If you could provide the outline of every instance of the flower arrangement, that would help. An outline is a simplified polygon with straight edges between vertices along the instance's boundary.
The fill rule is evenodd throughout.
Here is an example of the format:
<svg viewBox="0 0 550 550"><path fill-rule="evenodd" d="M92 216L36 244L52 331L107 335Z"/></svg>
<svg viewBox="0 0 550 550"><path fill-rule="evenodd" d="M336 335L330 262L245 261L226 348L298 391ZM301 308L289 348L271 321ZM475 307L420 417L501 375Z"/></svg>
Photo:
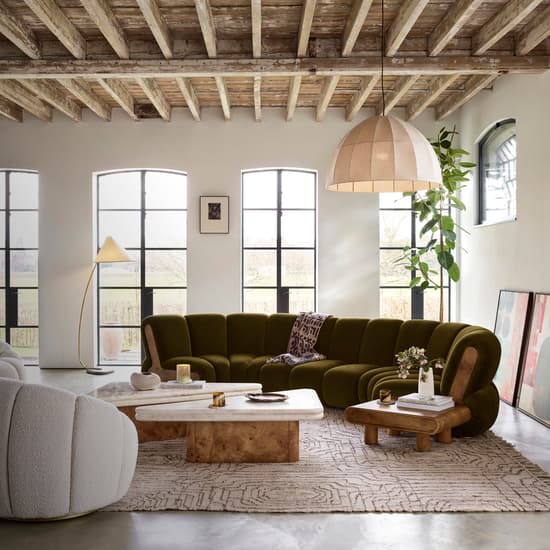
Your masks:
<svg viewBox="0 0 550 550"><path fill-rule="evenodd" d="M444 365L443 359L439 358L428 360L424 348L412 346L411 347L396 354L398 369L398 377L404 379L408 377L410 369L422 370L421 379L424 383L426 381L428 372L430 367L437 369L443 369Z"/></svg>

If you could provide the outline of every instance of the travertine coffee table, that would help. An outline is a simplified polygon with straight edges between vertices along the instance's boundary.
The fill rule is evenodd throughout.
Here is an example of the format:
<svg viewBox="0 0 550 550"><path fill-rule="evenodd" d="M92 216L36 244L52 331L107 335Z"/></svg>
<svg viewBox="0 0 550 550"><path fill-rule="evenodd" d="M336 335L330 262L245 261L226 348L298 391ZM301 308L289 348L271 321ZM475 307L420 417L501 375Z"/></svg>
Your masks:
<svg viewBox="0 0 550 550"><path fill-rule="evenodd" d="M324 414L324 409L315 391L310 389L282 391L290 398L285 402L261 403L250 401L244 396L226 397L226 407L209 408L209 403L202 401L186 402L138 407L136 411L137 421L159 422L174 421L187 423L187 462L293 462L299 460L299 421L321 419Z"/></svg>

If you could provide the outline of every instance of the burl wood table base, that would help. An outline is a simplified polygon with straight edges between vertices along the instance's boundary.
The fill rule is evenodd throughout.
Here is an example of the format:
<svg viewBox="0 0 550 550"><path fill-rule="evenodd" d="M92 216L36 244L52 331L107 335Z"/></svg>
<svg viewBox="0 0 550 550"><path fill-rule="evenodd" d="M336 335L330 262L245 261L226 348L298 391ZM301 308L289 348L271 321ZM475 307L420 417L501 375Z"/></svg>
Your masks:
<svg viewBox="0 0 550 550"><path fill-rule="evenodd" d="M398 435L402 432L412 432L416 434L416 451L430 451L431 445L431 436L435 434L439 443L452 443L451 431L453 427L463 424L471 419L471 412L469 408L463 405L457 405L452 409L440 412L425 411L416 409L399 408L395 405L382 405L375 400L346 408L345 417L349 422L365 425L365 444L376 445L378 441L378 428L382 427L387 428L390 435Z"/></svg>

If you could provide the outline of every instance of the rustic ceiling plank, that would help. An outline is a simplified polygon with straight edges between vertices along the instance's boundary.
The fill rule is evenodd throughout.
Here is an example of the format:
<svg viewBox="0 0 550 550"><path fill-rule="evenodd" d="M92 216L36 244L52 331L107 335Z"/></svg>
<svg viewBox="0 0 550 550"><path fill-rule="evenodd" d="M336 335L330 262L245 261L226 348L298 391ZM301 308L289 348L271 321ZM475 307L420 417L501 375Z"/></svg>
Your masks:
<svg viewBox="0 0 550 550"><path fill-rule="evenodd" d="M0 98L0 114L9 119L18 122L23 122L23 117L22 108L10 101L1 97Z"/></svg>
<svg viewBox="0 0 550 550"><path fill-rule="evenodd" d="M60 7L56 4L55 0L24 0L27 5L42 22L69 51L72 55L78 59L84 59L86 56L86 41L82 35L70 21Z"/></svg>
<svg viewBox="0 0 550 550"><path fill-rule="evenodd" d="M373 0L354 0L345 28L342 40L342 56L348 56L353 49L371 6Z"/></svg>
<svg viewBox="0 0 550 550"><path fill-rule="evenodd" d="M290 83L287 104L287 113L286 120L290 122L293 118L300 90L302 78L301 76L295 76L290 79Z"/></svg>
<svg viewBox="0 0 550 550"><path fill-rule="evenodd" d="M230 104L229 97L225 81L222 77L216 76L215 80L219 95L222 109L225 120L229 121L231 116L230 109Z"/></svg>
<svg viewBox="0 0 550 550"><path fill-rule="evenodd" d="M394 55L426 6L430 0L405 0L400 9L395 19L386 34L386 55L390 57Z"/></svg>
<svg viewBox="0 0 550 550"><path fill-rule="evenodd" d="M498 74L493 74L491 75L476 75L469 77L464 86L464 91L458 95L451 95L440 103L436 108L436 114L438 121L449 115L467 102L499 76Z"/></svg>
<svg viewBox="0 0 550 550"><path fill-rule="evenodd" d="M129 47L123 30L115 17L107 0L80 0L82 4L100 31L119 57L123 59L129 59L130 55L129 51Z"/></svg>
<svg viewBox="0 0 550 550"><path fill-rule="evenodd" d="M173 57L173 38L165 20L161 13L156 0L136 0L146 21L165 58L169 59Z"/></svg>
<svg viewBox="0 0 550 550"><path fill-rule="evenodd" d="M261 77L257 75L254 79L254 102L255 120L259 122L262 118L261 111Z"/></svg>
<svg viewBox="0 0 550 550"><path fill-rule="evenodd" d="M472 39L472 51L474 55L479 55L485 52L509 32L540 4L543 0L511 0L499 11L497 15L489 20L478 32Z"/></svg>
<svg viewBox="0 0 550 550"><path fill-rule="evenodd" d="M39 43L34 33L24 22L14 15L12 11L0 0L0 32L9 40L29 57L33 59L39 59L41 55Z"/></svg>
<svg viewBox="0 0 550 550"><path fill-rule="evenodd" d="M109 121L111 118L111 107L92 91L91 87L86 81L73 79L60 79L58 82L76 97L98 116L104 120Z"/></svg>
<svg viewBox="0 0 550 550"><path fill-rule="evenodd" d="M298 36L297 57L303 57L307 56L309 39L317 0L304 0L304 2L301 19Z"/></svg>
<svg viewBox="0 0 550 550"><path fill-rule="evenodd" d="M200 105L197 98L191 83L189 79L185 78L177 77L176 82L186 102L191 114L196 121L200 121Z"/></svg>
<svg viewBox="0 0 550 550"><path fill-rule="evenodd" d="M522 32L517 39L516 52L518 56L527 54L541 42L545 39L550 36L550 4L540 16L531 22Z"/></svg>
<svg viewBox="0 0 550 550"><path fill-rule="evenodd" d="M325 77L325 79L316 111L316 119L318 122L322 121L326 113L326 111L330 103L331 99L338 84L339 79L339 75L332 75L334 76Z"/></svg>
<svg viewBox="0 0 550 550"><path fill-rule="evenodd" d="M470 18L484 0L458 0L453 4L439 23L430 34L428 41L428 51L430 56L434 56L439 54L462 27Z"/></svg>
<svg viewBox="0 0 550 550"><path fill-rule="evenodd" d="M52 81L46 80L39 80L27 79L20 82L20 83L43 100L76 122L80 122L81 118L81 107L74 101L56 87Z"/></svg>
<svg viewBox="0 0 550 550"><path fill-rule="evenodd" d="M252 45L253 57L257 58L261 57L262 24L261 11L262 0L251 0L251 11L252 41Z"/></svg>
<svg viewBox="0 0 550 550"><path fill-rule="evenodd" d="M162 118L166 121L170 121L171 115L171 105L166 99L160 87L155 79L147 78L139 78L137 81L151 102Z"/></svg>
<svg viewBox="0 0 550 550"><path fill-rule="evenodd" d="M396 106L399 101L410 89L420 77L420 75L409 76L401 77L396 83L393 90L389 93L385 99L385 105L381 100L376 110L376 115L388 115L391 110Z"/></svg>
<svg viewBox="0 0 550 550"><path fill-rule="evenodd" d="M133 120L137 120L138 118L134 110L134 101L132 96L121 82L113 78L100 78L98 81L109 95L114 99Z"/></svg>
<svg viewBox="0 0 550 550"><path fill-rule="evenodd" d="M375 76L363 77L361 88L352 98L346 109L346 120L351 122L364 104L368 97L372 92L380 77L377 75L373 75Z"/></svg>
<svg viewBox="0 0 550 550"><path fill-rule="evenodd" d="M428 90L423 94L413 100L407 107L407 114L408 120L413 120L418 116L431 104L450 86L460 78L459 74L439 77L435 77L430 84Z"/></svg>
<svg viewBox="0 0 550 550"><path fill-rule="evenodd" d="M52 111L51 107L38 98L15 80L0 80L0 95L12 102L18 105L36 117L44 121L51 121L52 117Z"/></svg>
<svg viewBox="0 0 550 550"><path fill-rule="evenodd" d="M209 0L195 0L196 10L200 25L207 53L210 58L214 58L217 54L216 33L210 4Z"/></svg>

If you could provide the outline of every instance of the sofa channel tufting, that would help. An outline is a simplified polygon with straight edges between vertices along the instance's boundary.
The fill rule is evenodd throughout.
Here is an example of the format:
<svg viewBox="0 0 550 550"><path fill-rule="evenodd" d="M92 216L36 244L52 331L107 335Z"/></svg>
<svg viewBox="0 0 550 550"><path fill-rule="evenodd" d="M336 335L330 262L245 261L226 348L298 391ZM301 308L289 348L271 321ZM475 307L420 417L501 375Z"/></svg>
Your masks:
<svg viewBox="0 0 550 550"><path fill-rule="evenodd" d="M292 366L281 363L265 363L269 358L286 351L290 334L296 315L279 313L271 315L243 313L225 315L217 314L155 315L145 318L141 324L145 354L142 370L156 372L164 379L175 378L176 363L189 363L196 376L211 382L261 382L264 391L279 391L302 388L315 388L325 406L342 408L377 398L380 388L389 388L397 396L417 391L417 374L412 374L406 379L398 379L394 354L413 346L425 348L429 359L443 357L446 364L441 374L435 374L436 393L449 394L454 382L463 386L463 402L472 410L472 419L452 432L458 436L477 435L487 430L496 420L499 406L498 392L492 381L500 360L500 345L496 335L484 328L460 323L417 320L342 318L330 317L324 322L314 349L327 357L323 360ZM467 355L470 359L467 366L464 359Z"/></svg>

